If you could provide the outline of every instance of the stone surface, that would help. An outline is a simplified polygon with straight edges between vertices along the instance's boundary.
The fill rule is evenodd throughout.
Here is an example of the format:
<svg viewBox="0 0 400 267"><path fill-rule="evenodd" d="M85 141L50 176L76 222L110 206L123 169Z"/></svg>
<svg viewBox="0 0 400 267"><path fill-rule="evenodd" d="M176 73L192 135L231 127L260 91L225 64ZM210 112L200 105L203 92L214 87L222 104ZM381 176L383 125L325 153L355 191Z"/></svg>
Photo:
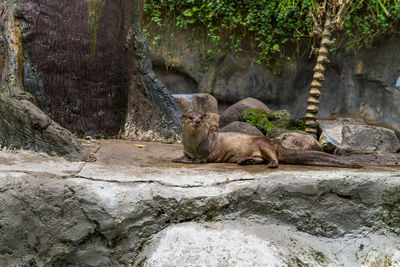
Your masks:
<svg viewBox="0 0 400 267"><path fill-rule="evenodd" d="M322 147L320 143L311 135L309 134L292 131L285 133L282 134L277 137L273 138L273 140L275 140L279 143L284 147L289 149L304 150L309 150L322 151Z"/></svg>
<svg viewBox="0 0 400 267"><path fill-rule="evenodd" d="M347 125L343 127L343 140L341 146L338 148L344 150L346 147L356 151L359 149L361 152L372 153L395 153L399 150L400 145L399 141L393 130L388 129L380 127L365 125Z"/></svg>
<svg viewBox="0 0 400 267"><path fill-rule="evenodd" d="M395 262L398 258L400 223L399 213L400 185L399 167L367 166L361 170L282 165L276 170L267 169L265 165L249 166L238 166L234 164L205 164L191 165L173 164L170 160L182 155L182 146L154 143L101 140L89 145L99 160L89 163L70 163L63 159L30 152L10 151L0 151L0 266L134 266L139 263L151 265L169 259L176 263L186 261L193 265L200 264L194 259L202 259L201 266L219 259L221 263L253 262L250 257L260 255L262 260L272 259L278 263L295 261L320 266L336 266L339 262L347 266L358 266L368 257L368 262L385 257ZM214 258L206 258L201 248L212 251ZM234 258L223 258L224 253ZM239 252L249 250L249 255Z"/></svg>
<svg viewBox="0 0 400 267"><path fill-rule="evenodd" d="M232 122L220 129L221 132L235 132L251 134L263 135L263 133L257 128L246 122L245 122L236 121Z"/></svg>
<svg viewBox="0 0 400 267"><path fill-rule="evenodd" d="M207 93L203 93L199 94L173 94L174 101L177 103L183 113L187 112L188 111L193 110L204 113L210 112L211 113L218 113L218 104L216 98L211 95Z"/></svg>
<svg viewBox="0 0 400 267"><path fill-rule="evenodd" d="M185 223L175 227L173 226L159 234L162 236L156 248L150 249L154 251L145 262L145 266L190 266L194 264L206 266L284 266L284 262L278 252L276 247L269 242L248 234L232 229L223 229L217 228L212 224L208 224L203 226L192 223Z"/></svg>
<svg viewBox="0 0 400 267"><path fill-rule="evenodd" d="M369 234L364 237L351 236L341 239L332 240L300 233L291 227L279 225L269 222L262 224L238 219L236 220L202 223L183 223L179 225L171 226L162 231L151 239L139 257L139 263L142 259L145 266L191 266L195 264L206 266L302 266L327 266L331 267L342 266L398 266L400 262L400 250L395 246L400 242L395 236L385 237L380 237L374 234Z"/></svg>
<svg viewBox="0 0 400 267"><path fill-rule="evenodd" d="M236 103L229 107L221 114L220 123L220 128L222 128L232 122L238 120L238 116L239 116L241 112L248 108L257 108L265 110L267 114L268 113L272 111L265 105L265 104L258 100L253 98L245 98Z"/></svg>
<svg viewBox="0 0 400 267"><path fill-rule="evenodd" d="M341 144L343 141L343 127L346 125L366 125L365 121L363 119L355 118L338 118L334 120L319 120L317 121L322 132L323 132L338 143Z"/></svg>
<svg viewBox="0 0 400 267"><path fill-rule="evenodd" d="M400 146L399 141L394 131L389 129L376 126L367 125L362 119L344 118L340 118L335 120L319 120L318 122L322 132L319 140L322 145L324 151L329 152L334 152L339 154L352 153L396 153Z"/></svg>

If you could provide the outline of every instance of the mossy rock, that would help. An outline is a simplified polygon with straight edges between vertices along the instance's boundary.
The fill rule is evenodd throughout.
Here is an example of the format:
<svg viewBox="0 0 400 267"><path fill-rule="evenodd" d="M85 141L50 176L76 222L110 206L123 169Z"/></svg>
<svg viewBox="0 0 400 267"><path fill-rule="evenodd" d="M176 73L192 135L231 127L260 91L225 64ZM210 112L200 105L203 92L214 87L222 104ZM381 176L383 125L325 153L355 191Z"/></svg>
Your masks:
<svg viewBox="0 0 400 267"><path fill-rule="evenodd" d="M272 127L272 123L268 120L267 113L262 109L253 108L249 108L242 111L242 112L239 116L239 121L246 122L256 127L265 135L267 134Z"/></svg>
<svg viewBox="0 0 400 267"><path fill-rule="evenodd" d="M292 117L288 111L286 110L276 110L278 111L273 111L267 114L267 116L268 120L272 122L281 121L288 121L292 119Z"/></svg>
<svg viewBox="0 0 400 267"><path fill-rule="evenodd" d="M277 110L279 111L275 111L268 113L268 119L272 124L272 128L281 128L289 130L297 130L304 131L306 127L305 123L301 121L293 119L293 118L290 113L286 110Z"/></svg>
<svg viewBox="0 0 400 267"><path fill-rule="evenodd" d="M297 120L290 120L288 126L287 125L286 129L290 130L305 131L306 125L303 121Z"/></svg>
<svg viewBox="0 0 400 267"><path fill-rule="evenodd" d="M246 122L256 127L261 130L264 135L268 135L268 137L273 138L278 136L283 133L290 131L305 131L306 126L304 122L298 120L294 120L290 114L287 110L280 110L271 112L267 114L264 110L255 108L248 108L242 112L239 116L239 121Z"/></svg>

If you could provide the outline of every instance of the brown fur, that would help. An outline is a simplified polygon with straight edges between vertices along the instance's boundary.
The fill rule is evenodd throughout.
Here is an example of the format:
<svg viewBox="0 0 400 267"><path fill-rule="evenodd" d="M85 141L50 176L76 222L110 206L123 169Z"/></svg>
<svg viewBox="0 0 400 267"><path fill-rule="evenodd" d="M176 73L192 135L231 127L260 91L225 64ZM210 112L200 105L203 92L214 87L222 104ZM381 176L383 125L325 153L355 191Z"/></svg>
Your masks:
<svg viewBox="0 0 400 267"><path fill-rule="evenodd" d="M173 160L173 162L182 163L230 162L243 165L267 163L269 168L277 168L279 163L324 166L338 167L357 168L362 166L341 159L333 155L322 152L293 150L287 149L276 143L264 136L231 132L218 132L211 130L207 127L207 114L203 114L194 112L190 112L184 116L183 121L182 136L184 148L184 156Z"/></svg>

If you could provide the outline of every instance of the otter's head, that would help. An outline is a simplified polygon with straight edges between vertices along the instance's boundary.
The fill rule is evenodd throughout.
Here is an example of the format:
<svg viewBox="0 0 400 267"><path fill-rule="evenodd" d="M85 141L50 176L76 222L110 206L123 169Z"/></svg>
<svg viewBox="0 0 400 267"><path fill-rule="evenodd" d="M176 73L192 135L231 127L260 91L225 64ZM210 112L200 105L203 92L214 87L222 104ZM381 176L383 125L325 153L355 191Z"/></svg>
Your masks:
<svg viewBox="0 0 400 267"><path fill-rule="evenodd" d="M191 134L194 134L199 132L204 129L205 125L204 120L206 115L201 113L195 112L189 112L184 115L183 116L183 124L184 128L188 130Z"/></svg>

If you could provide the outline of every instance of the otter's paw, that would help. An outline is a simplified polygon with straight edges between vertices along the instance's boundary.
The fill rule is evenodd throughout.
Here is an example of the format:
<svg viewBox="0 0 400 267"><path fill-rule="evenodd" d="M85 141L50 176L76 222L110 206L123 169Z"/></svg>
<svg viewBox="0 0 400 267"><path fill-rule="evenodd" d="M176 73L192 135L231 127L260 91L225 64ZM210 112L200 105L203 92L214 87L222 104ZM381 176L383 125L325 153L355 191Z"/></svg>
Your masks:
<svg viewBox="0 0 400 267"><path fill-rule="evenodd" d="M242 165L250 165L255 164L255 160L254 159L249 157L250 158L245 158L238 161L237 164Z"/></svg>
<svg viewBox="0 0 400 267"><path fill-rule="evenodd" d="M172 160L172 163L188 163L188 158L185 156L181 156L183 157L177 158Z"/></svg>
<svg viewBox="0 0 400 267"><path fill-rule="evenodd" d="M269 168L277 168L278 166L278 161L276 160L271 160L267 166Z"/></svg>

